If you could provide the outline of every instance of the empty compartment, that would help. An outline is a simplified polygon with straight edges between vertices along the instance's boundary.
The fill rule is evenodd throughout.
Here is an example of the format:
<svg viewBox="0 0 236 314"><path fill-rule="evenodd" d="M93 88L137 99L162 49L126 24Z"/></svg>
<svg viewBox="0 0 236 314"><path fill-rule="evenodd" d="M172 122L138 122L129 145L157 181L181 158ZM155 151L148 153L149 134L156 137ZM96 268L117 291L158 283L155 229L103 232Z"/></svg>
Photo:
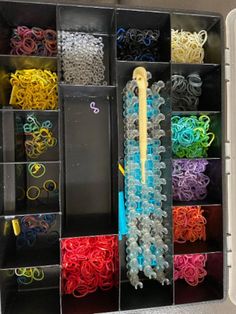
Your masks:
<svg viewBox="0 0 236 314"><path fill-rule="evenodd" d="M184 157L181 156L181 158L186 158L186 154L192 158L192 159L205 157L210 158L221 158L222 152L222 118L220 113L203 112L199 111L195 112L173 112L172 117L172 122L175 116L180 117L185 117L190 118L192 115L199 122L200 116L205 115L209 117L209 127L208 131L201 132L204 136L208 136L207 143L210 144L208 147L202 145L201 148L203 147L205 156L204 157L202 148L199 154L198 149L192 150L191 145L200 142L197 140L198 132L194 133L192 126L191 128L188 122L188 130L190 129L194 135L191 139L190 133L185 132L187 128L183 128L183 124L179 124L180 128L175 130L175 132L172 132L172 146L174 141L176 146L173 152L173 145L172 150L173 158L177 159L180 155L175 153L176 148L187 148L184 153ZM180 131L181 129L181 137L182 135L181 142L179 139L176 141ZM212 140L213 134L207 135L209 133L214 133L214 139ZM193 153L197 151L197 155ZM185 142L183 146L182 142ZM191 155L189 155L191 149ZM205 122L205 126L207 125Z"/></svg>
<svg viewBox="0 0 236 314"><path fill-rule="evenodd" d="M143 284L143 288L138 287L136 290L134 286L132 286L127 277L126 258L126 238L124 237L122 241L119 242L119 249L121 269L120 286L120 310L122 311L139 309L150 308L169 305L173 304L172 264L172 258L171 239L167 237L168 238L163 241L169 246L169 250L165 257L169 264L169 267L166 271L166 276L170 281L169 285L165 284L163 285L156 280L153 279L151 280L145 277L143 273L139 273L140 280Z"/></svg>
<svg viewBox="0 0 236 314"><path fill-rule="evenodd" d="M179 304L199 302L203 302L212 300L223 299L224 295L223 285L224 281L223 274L223 267L224 263L223 260L223 253L209 253L211 254L206 254L207 258L206 264L204 268L206 271L206 275L203 281L198 283L196 286L192 286L187 283L184 279L177 279L175 282L175 304Z"/></svg>
<svg viewBox="0 0 236 314"><path fill-rule="evenodd" d="M59 247L60 225L60 215L51 213L40 215L34 215L3 217L0 218L0 239L2 244L0 254L0 268L19 267L58 264L59 262Z"/></svg>
<svg viewBox="0 0 236 314"><path fill-rule="evenodd" d="M100 8L81 6L67 6L59 5L59 29L60 39L58 51L60 55L61 67L61 80L66 83L81 85L113 85L115 78L114 74L115 37L114 14L114 10L109 8ZM103 80L95 79L95 75L97 75L97 71L98 71L105 75ZM72 32L76 37L80 34L84 34L77 38L73 45L71 45L74 39L70 37ZM96 41L101 39L100 44L95 44ZM103 45L102 49L97 49L99 45ZM79 45L78 41L82 41L84 43ZM102 52L103 57L98 58ZM102 69L101 62L105 68L106 69ZM91 46L95 50L91 51ZM77 41L78 46L75 45ZM90 43L90 48L88 43Z"/></svg>
<svg viewBox="0 0 236 314"><path fill-rule="evenodd" d="M120 60L147 61L166 62L170 62L170 16L167 12L134 10L121 9L116 10L117 16L117 36L118 40L117 45L117 59ZM147 46L150 47L155 42L151 39L153 35L145 37L146 44L140 45L140 51L130 53L131 51L136 50L137 46L137 41L131 40L130 43L131 49L124 49L124 45L120 40L124 33L123 32L130 29L135 29L139 31L143 31L148 30L159 33L159 37L157 41L154 45L152 49L150 49L152 58L148 57ZM145 49L145 53L142 53L144 49ZM137 35L141 36L140 33ZM120 31L122 31L121 35Z"/></svg>
<svg viewBox="0 0 236 314"><path fill-rule="evenodd" d="M177 186L177 182L172 184L173 198L173 206L206 205L210 204L213 205L220 205L222 202L222 170L221 159L205 159L203 160L208 163L205 166L205 171L201 172L205 177L205 175L210 179L208 184L207 184L205 190L200 192L201 197L196 197L198 194L197 189L202 188L200 181L201 182L205 182L206 178L199 177L195 183L195 188L189 186L187 178L192 175L191 173L186 175L186 171L181 177L181 181ZM194 192L192 197L190 198L184 196L184 193L188 193L192 189ZM203 159L196 159L194 160L189 160L192 162L202 162ZM185 187L183 184L183 178L185 183ZM182 159L182 161L187 161L186 159ZM182 195L180 200L179 195ZM178 160L172 162L178 162ZM172 180L173 182L173 174L172 176ZM175 181L177 177L175 177L174 179ZM173 191L175 188L175 192Z"/></svg>
<svg viewBox="0 0 236 314"><path fill-rule="evenodd" d="M196 96L191 102L186 103L185 97L191 97L193 94L185 89L185 91L180 93L177 92L172 89L172 98L173 96L172 105L172 110L175 111L220 111L221 109L222 98L221 95L221 67L218 65L213 65L205 64L207 65L184 64L172 64L172 75L180 75L185 77L185 79L188 79L188 76L192 74L196 74L200 76L202 85L201 86L200 96ZM196 106L194 101L198 101ZM194 89L193 91L195 94L196 92ZM173 87L173 81L172 84Z"/></svg>
<svg viewBox="0 0 236 314"><path fill-rule="evenodd" d="M12 90L12 86L10 82L11 74L16 72L16 70L22 70L35 69L48 70L52 72L57 72L57 58L41 57L15 56L1 56L0 59L0 104L1 108L9 109L10 108L12 109L10 102ZM15 109L21 108L18 106L14 106ZM55 110L59 105L56 103ZM33 99L33 95L31 95L31 99ZM31 107L27 109L32 109Z"/></svg>
<svg viewBox="0 0 236 314"><path fill-rule="evenodd" d="M66 236L93 235L118 233L117 198L117 151L116 110L116 105L114 101L114 89L110 88L100 89L99 87L93 88L84 87L80 88L72 87L65 87L64 90L64 126L65 156L65 226L64 231Z"/></svg>
<svg viewBox="0 0 236 314"><path fill-rule="evenodd" d="M181 30L189 32L199 32L204 29L207 33L207 40L203 47L204 49L204 58L203 63L211 63L220 64L222 61L222 50L223 52L222 43L222 35L221 37L222 29L222 19L220 15L204 15L200 14L180 13L173 13L171 16L171 29L177 30L181 31Z"/></svg>
<svg viewBox="0 0 236 314"><path fill-rule="evenodd" d="M0 7L0 44L0 54L10 54L11 49L10 42L13 33L13 29L17 28L17 26L26 26L29 28L35 27L39 27L43 29L51 29L56 30L56 6L52 5L41 4L9 2L1 2Z"/></svg>
<svg viewBox="0 0 236 314"><path fill-rule="evenodd" d="M61 256L62 260L61 276L62 288L62 313L69 314L81 313L88 314L104 312L118 311L119 307L119 288L118 280L119 274L118 241L118 237L115 235L107 236L84 237L78 238L67 238L61 240L61 248L62 252ZM72 257L78 259L76 265L70 262ZM85 267L87 269L86 274L84 271ZM83 255L86 250L86 256ZM83 283L87 282L87 286Z"/></svg>
<svg viewBox="0 0 236 314"><path fill-rule="evenodd" d="M180 243L176 241L174 242L174 250L175 254L185 254L202 253L222 251L223 249L223 223L222 206L217 206L210 205L206 206L201 206L201 210L204 212L201 214L206 220L205 228L204 227L201 233L200 231L196 233L196 239L194 242L189 241L187 236L183 236L186 241L185 243ZM203 233L205 229L206 238L205 240L197 238L197 236ZM178 227L178 229L173 233L177 235L177 230L181 230L182 231L187 229L185 228ZM181 239L176 236L176 240L180 240ZM173 216L173 225L175 225L174 220ZM188 206L186 210L190 209ZM191 230L189 227L188 230Z"/></svg>
<svg viewBox="0 0 236 314"><path fill-rule="evenodd" d="M0 271L1 297L1 310L3 314L32 314L32 308L35 314L59 314L60 312L59 276L60 271L59 266L51 266L47 267L31 267L27 269L27 274L31 277L18 276L14 273L22 274L26 269L9 269ZM38 275L38 280L34 280L33 277ZM23 282L29 283L24 285Z"/></svg>

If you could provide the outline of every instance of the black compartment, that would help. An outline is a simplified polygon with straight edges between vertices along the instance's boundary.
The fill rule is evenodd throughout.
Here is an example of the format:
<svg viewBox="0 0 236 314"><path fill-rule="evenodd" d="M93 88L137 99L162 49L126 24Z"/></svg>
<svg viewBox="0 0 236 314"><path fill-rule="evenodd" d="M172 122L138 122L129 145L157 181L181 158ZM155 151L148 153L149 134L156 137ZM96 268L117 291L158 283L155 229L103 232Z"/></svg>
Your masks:
<svg viewBox="0 0 236 314"><path fill-rule="evenodd" d="M33 309L34 314L41 314L45 313L50 314L60 314L59 280L59 266L50 266L48 267L42 267L44 274L44 279L41 281L34 281L32 284L26 285L19 284L17 281L17 277L14 273L14 269L4 270L0 271L0 277L2 288L3 293L1 294L2 310L2 314L31 314Z"/></svg>
<svg viewBox="0 0 236 314"><path fill-rule="evenodd" d="M173 13L171 17L171 28L177 30L181 30L193 32L198 32L202 30L206 30L208 35L208 39L203 48L205 52L204 63L211 63L220 64L221 62L222 43L221 34L221 17L212 15L204 15L184 13Z"/></svg>
<svg viewBox="0 0 236 314"><path fill-rule="evenodd" d="M85 314L100 313L118 311L119 307L118 303L119 299L118 294L119 296L119 290L115 288L111 289L113 290L105 291L97 290L97 291L82 298L78 299L71 295L62 295L62 310L63 314L74 314L81 313Z"/></svg>
<svg viewBox="0 0 236 314"><path fill-rule="evenodd" d="M200 64L202 65L190 64L176 64L172 63L172 75L176 74L185 76L187 78L188 75L194 73L199 74L202 80L202 93L199 99L199 104L197 110L202 111L220 111L221 109L221 67L218 65ZM173 105L172 110L174 111L176 110Z"/></svg>
<svg viewBox="0 0 236 314"><path fill-rule="evenodd" d="M221 159L206 159L208 160L208 164L206 167L206 171L203 173L205 174L210 178L210 182L208 186L207 187L207 196L204 200L194 201L180 201L174 200L173 203L174 206L178 206L199 205L220 205L222 202L222 176Z"/></svg>
<svg viewBox="0 0 236 314"><path fill-rule="evenodd" d="M13 108L9 104L12 88L10 81L10 74L15 72L16 70L29 69L38 69L49 70L55 72L57 71L57 59L52 57L38 57L16 56L0 56L0 104L1 108Z"/></svg>
<svg viewBox="0 0 236 314"><path fill-rule="evenodd" d="M29 3L9 2L0 2L0 54L10 54L10 39L12 34L12 30L18 26L39 27L44 29L48 29L48 28L56 30L56 6L52 5L37 4Z"/></svg>
<svg viewBox="0 0 236 314"><path fill-rule="evenodd" d="M222 210L222 206L215 206L210 205L206 206L201 206L204 211L203 216L207 219L206 230L206 241L198 240L194 242L187 241L186 243L180 243L174 242L174 253L179 255L180 254L187 254L202 253L222 251L223 249L223 238L222 234L223 230L223 226L222 221L223 221Z"/></svg>
<svg viewBox="0 0 236 314"><path fill-rule="evenodd" d="M207 111L185 111L183 112L179 111L177 112L172 112L172 116L195 116L199 117L201 115L208 115L210 118L210 124L209 131L207 132L212 132L215 134L215 138L211 144L208 148L207 152L208 158L213 158L211 159L217 158L221 158L222 152L222 118L220 112L214 113ZM174 159L179 159L175 156L173 156ZM221 176L221 173L219 173L219 176Z"/></svg>
<svg viewBox="0 0 236 314"><path fill-rule="evenodd" d="M162 62L170 62L170 16L167 12L149 11L145 11L139 10L139 11L123 9L117 9L117 29L121 27L126 30L130 28L134 28L142 30L151 29L151 30L160 29L160 36L158 40L158 44L159 56L155 61ZM118 60L120 55L117 55Z"/></svg>
<svg viewBox="0 0 236 314"><path fill-rule="evenodd" d="M28 169L31 165L30 163L16 164L9 163L0 165L1 171L3 177L4 187L1 208L1 215L30 214L53 212L60 212L59 205L60 165L59 163L37 163L35 164L43 164L45 168L45 173L42 177L38 178L31 176ZM53 180L56 184L56 190L48 192L42 187L47 180ZM29 192L29 197L34 196L40 191L40 193L38 198L34 200L30 200L26 195L27 191ZM35 185L38 189L37 193L35 188L30 188Z"/></svg>
<svg viewBox="0 0 236 314"><path fill-rule="evenodd" d="M67 6L59 5L59 31L68 31L81 32L91 34L97 37L102 37L104 46L104 58L103 62L105 66L105 80L107 83L107 85L111 85L115 84L114 74L115 74L114 62L115 52L115 35L114 14L114 10L107 8L81 7L83 6ZM62 60L61 58L60 63L60 67L61 81L63 81L63 71L61 70Z"/></svg>
<svg viewBox="0 0 236 314"><path fill-rule="evenodd" d="M36 117L37 121L41 124L46 121L50 121L52 125L49 129L53 136L56 140L56 144L52 147L48 147L43 153L36 157L32 157L26 154L25 144L28 140L32 141L32 136L24 132L24 124L29 123L26 118L33 114L29 112L16 112L18 113L6 112L2 113L9 118L9 121L14 118L15 133L15 161L20 161L20 162L29 161L59 161L59 140L58 121L59 117L57 112L46 112L42 111L33 113L34 117ZM9 159L3 161L14 161L13 159Z"/></svg>
<svg viewBox="0 0 236 314"><path fill-rule="evenodd" d="M213 300L222 299L224 295L223 284L223 253L214 253L210 254L207 254L207 260L206 267L207 275L202 283L198 284L197 286L193 287L189 285L183 280L179 280L175 281L175 304L180 304L198 302L208 301Z"/></svg>
<svg viewBox="0 0 236 314"><path fill-rule="evenodd" d="M116 152L117 140L116 127L115 123L116 111L114 100L114 89L108 88L82 88L77 89L70 88L72 92L71 96L77 93L77 97L68 97L68 92L65 86L64 110L65 134L65 196L66 200L65 213L65 227L64 231L68 236L92 235L117 233L117 190L116 184L117 161ZM90 107L90 102L95 102L100 111L96 114Z"/></svg>
<svg viewBox="0 0 236 314"><path fill-rule="evenodd" d="M13 216L6 218L0 218L0 223L1 229L0 240L2 244L0 252L0 268L19 267L27 267L41 265L59 264L59 248L60 226L60 215L52 214L54 219L51 225L45 232L37 233L37 236L34 242L30 244L21 241L17 245L17 238L13 231L11 220L15 217L21 221L23 216ZM30 236L27 233L27 242Z"/></svg>

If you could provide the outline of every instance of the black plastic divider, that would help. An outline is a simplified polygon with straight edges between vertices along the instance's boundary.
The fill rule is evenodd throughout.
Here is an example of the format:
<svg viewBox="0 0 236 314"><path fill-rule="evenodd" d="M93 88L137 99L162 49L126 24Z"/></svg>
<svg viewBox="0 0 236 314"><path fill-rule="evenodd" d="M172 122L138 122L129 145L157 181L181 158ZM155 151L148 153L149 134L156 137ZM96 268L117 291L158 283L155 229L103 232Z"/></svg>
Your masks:
<svg viewBox="0 0 236 314"><path fill-rule="evenodd" d="M164 221L164 225L168 230L168 234L164 241L168 244L169 250L165 257L169 264L169 269L167 272L167 276L170 280L170 285L164 286L154 280L146 280L142 278L144 288L136 290L130 283L127 278L126 259L126 243L125 245L126 237L120 242L119 250L120 254L121 279L120 290L121 288L120 303L120 310L126 310L153 307L173 304L172 265L173 246L172 243L172 214L171 175L171 130L170 126L171 112L170 96L168 88L164 88L161 93L161 96L165 98L165 103L161 108L161 112L165 115L165 119L161 124L162 129L166 132L165 136L161 138L162 144L166 147L166 152L162 154L161 158L166 164L166 168L162 172L162 176L167 179L167 184L163 187L162 191L167 197L167 202L164 202L163 209L167 212L168 216ZM150 87L154 81L162 80L166 83L170 77L170 65L166 63L132 62L124 61L117 61L117 76L118 90L117 97L118 119L118 134L120 134L119 141L119 160L123 165L124 153L124 144L123 105L123 90L127 82L132 79L133 70L138 66L142 66L152 74L152 79L148 82ZM119 191L124 191L123 177L119 172Z"/></svg>
<svg viewBox="0 0 236 314"><path fill-rule="evenodd" d="M221 110L221 66L217 64L182 64L172 63L172 75L179 74L177 75L182 75L186 77L190 74L199 74L202 80L202 93L199 99L199 104L197 110L200 111L217 111ZM175 110L175 108L172 109Z"/></svg>
<svg viewBox="0 0 236 314"><path fill-rule="evenodd" d="M175 283L175 303L178 304L201 302L213 300L222 299L224 295L224 290L223 286L224 282L223 273L223 252L218 252L216 253L211 253L207 254L207 258L206 267L207 274L203 282L194 287L189 285L183 280L177 280Z"/></svg>
<svg viewBox="0 0 236 314"><path fill-rule="evenodd" d="M40 267L44 273L44 279L40 281L35 281L29 285L24 285L17 282L17 277L14 273L15 269L0 270L0 280L2 289L1 298L1 314L9 314L7 313L15 314L31 314L33 310L34 314L56 314L60 313L59 292L59 265L51 265L53 266Z"/></svg>
<svg viewBox="0 0 236 314"><path fill-rule="evenodd" d="M19 26L35 27L39 27L45 29L50 28L56 30L56 6L52 5L35 3L23 3L6 1L0 3L0 54L9 54L11 49L10 44L10 40L12 33L13 29Z"/></svg>

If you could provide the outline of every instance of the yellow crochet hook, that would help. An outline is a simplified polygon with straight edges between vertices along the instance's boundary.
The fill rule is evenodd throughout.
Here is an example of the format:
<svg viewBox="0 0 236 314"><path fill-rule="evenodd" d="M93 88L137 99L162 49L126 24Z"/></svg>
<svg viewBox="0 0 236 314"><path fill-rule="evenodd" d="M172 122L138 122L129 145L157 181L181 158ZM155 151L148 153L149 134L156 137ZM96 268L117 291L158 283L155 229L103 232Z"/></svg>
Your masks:
<svg viewBox="0 0 236 314"><path fill-rule="evenodd" d="M140 151L141 173L141 181L144 185L145 184L146 180L145 168L147 157L147 89L148 85L147 76L147 72L145 68L143 67L138 67L134 69L133 73L133 77L137 82L139 93L139 143Z"/></svg>

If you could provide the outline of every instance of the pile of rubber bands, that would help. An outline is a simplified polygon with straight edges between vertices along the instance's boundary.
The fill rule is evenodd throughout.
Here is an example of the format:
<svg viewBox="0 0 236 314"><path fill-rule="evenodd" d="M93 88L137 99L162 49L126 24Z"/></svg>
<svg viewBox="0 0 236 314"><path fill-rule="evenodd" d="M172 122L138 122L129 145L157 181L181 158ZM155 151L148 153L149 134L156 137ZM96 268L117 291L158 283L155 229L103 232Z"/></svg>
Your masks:
<svg viewBox="0 0 236 314"><path fill-rule="evenodd" d="M198 284L203 282L205 277L206 277L207 273L206 268L205 270L207 259L207 255L205 254L190 254L188 255L176 255L174 258L174 280L182 279L186 281L189 285L193 286L197 286Z"/></svg>
<svg viewBox="0 0 236 314"><path fill-rule="evenodd" d="M117 31L117 56L119 60L143 61L148 61L150 62L157 61L159 56L159 49L158 47L159 43L160 31L157 29L153 30L149 29L141 30L132 28L128 29L125 29L121 27Z"/></svg>
<svg viewBox="0 0 236 314"><path fill-rule="evenodd" d="M187 241L194 242L198 240L206 241L206 224L207 222L204 216L204 210L199 206L178 206L173 208L174 233L174 241L178 243L184 243Z"/></svg>
<svg viewBox="0 0 236 314"><path fill-rule="evenodd" d="M173 116L171 119L172 143L172 150L174 155L180 158L186 157L189 158L196 158L207 157L208 148L211 145L215 138L215 134L213 132L209 132L210 124L210 117L206 115L200 115L199 117L195 116Z"/></svg>
<svg viewBox="0 0 236 314"><path fill-rule="evenodd" d="M28 285L34 282L35 281L42 281L44 278L45 277L43 269L35 267L31 267L33 268L19 268L15 269L14 273L17 277L17 280L18 284L27 285Z"/></svg>
<svg viewBox="0 0 236 314"><path fill-rule="evenodd" d="M20 55L43 56L55 56L57 53L57 34L55 30L49 29L44 30L38 27L29 28L26 26L18 26L13 32L10 42L11 49L10 54L15 55Z"/></svg>
<svg viewBox="0 0 236 314"><path fill-rule="evenodd" d="M171 29L171 61L178 63L204 63L204 49L203 47L207 40L207 31L203 30L196 32L190 32L181 30L177 30Z"/></svg>
<svg viewBox="0 0 236 314"><path fill-rule="evenodd" d="M56 221L56 215L54 214L46 214L44 215L30 215L24 216L20 218L20 228L21 232L18 237L17 235L16 242L17 248L20 249L26 246L30 247L34 246L39 235L46 234L48 234L49 231ZM58 239L59 235L57 231L52 231L49 242L56 243L54 242L59 240Z"/></svg>
<svg viewBox="0 0 236 314"><path fill-rule="evenodd" d="M56 110L58 107L58 96L57 83L58 81L57 74L48 70L36 69L24 69L22 70L16 70L16 72L11 74L10 82L12 86L11 98L9 103L14 107L19 108L25 110Z"/></svg>
<svg viewBox="0 0 236 314"><path fill-rule="evenodd" d="M73 294L74 297L80 298L85 296L90 293L94 292L99 288L102 290L108 290L117 285L118 275L118 240L116 236L98 236L94 237L89 237L65 239L61 241L62 253L62 288L64 294Z"/></svg>
<svg viewBox="0 0 236 314"><path fill-rule="evenodd" d="M180 160L176 159L172 163L172 182L173 200L180 201L185 201L202 200L207 197L207 187L210 182L210 178L204 173L209 162L205 159L200 159L192 160L184 159Z"/></svg>
<svg viewBox="0 0 236 314"><path fill-rule="evenodd" d="M57 144L57 139L53 136L53 132L49 129L52 129L53 125L51 121L47 120L41 123L37 118L35 114L28 114L27 117L27 122L23 125L23 129L25 134L27 138L25 141L25 150L28 157L33 159L38 158L41 154L45 153L48 149L49 148L55 147Z"/></svg>

